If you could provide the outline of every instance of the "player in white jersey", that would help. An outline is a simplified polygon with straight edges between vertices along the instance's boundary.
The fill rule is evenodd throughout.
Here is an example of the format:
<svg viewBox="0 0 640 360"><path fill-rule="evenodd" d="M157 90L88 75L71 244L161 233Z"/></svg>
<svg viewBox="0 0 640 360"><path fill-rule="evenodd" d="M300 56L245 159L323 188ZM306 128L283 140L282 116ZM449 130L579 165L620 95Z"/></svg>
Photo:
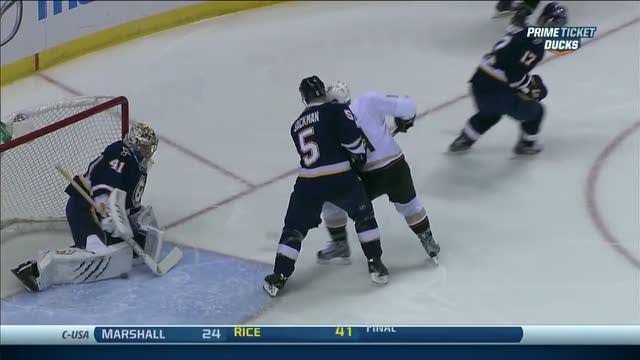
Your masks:
<svg viewBox="0 0 640 360"><path fill-rule="evenodd" d="M337 102L349 104L358 125L363 131L369 142L367 160L359 175L371 201L385 193L397 210L405 219L408 225L417 236L429 256L436 262L440 247L433 238L427 213L416 194L409 166L400 147L395 140L391 131L386 124L385 116L393 116L398 132L405 132L413 125L416 115L416 103L408 97L401 97L368 92L358 97L351 103L349 87L344 83L339 82L327 88L327 98ZM324 203L322 215L331 238L328 246L317 253L318 263L327 263L334 260L340 263L348 264L350 255L346 231L347 213L332 203Z"/></svg>

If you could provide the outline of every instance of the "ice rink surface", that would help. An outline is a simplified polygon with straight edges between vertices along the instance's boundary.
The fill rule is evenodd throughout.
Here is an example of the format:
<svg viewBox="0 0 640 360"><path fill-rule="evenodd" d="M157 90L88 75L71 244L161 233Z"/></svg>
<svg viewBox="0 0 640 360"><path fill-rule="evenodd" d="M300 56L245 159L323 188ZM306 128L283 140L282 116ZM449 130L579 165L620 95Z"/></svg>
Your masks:
<svg viewBox="0 0 640 360"><path fill-rule="evenodd" d="M506 117L478 142L471 153L451 157L444 152L475 109L466 85L481 56L504 34L507 19L491 19L495 2L310 2L285 4L221 17L162 32L88 55L1 88L2 114L73 95L127 95L134 119L151 123L162 138L143 201L153 205L169 239L179 244L263 263L266 270L272 264L298 160L287 129L303 108L297 89L301 77L316 74L328 83L338 80L349 82L353 96L369 90L414 97L423 116L409 133L397 136L411 166L416 188L429 214L434 233L442 247L439 268L428 263L418 241L385 197L373 202L381 229L385 262L390 272L390 283L383 287L372 285L351 224L352 266L323 266L315 264L315 252L329 240L322 225L306 237L296 271L279 297L246 319L255 324L640 324L640 4L636 2L568 2L570 26L597 26L596 38L574 53L543 63L533 71L541 75L549 89L542 135L546 150L534 158L513 158L511 150L517 139L518 125ZM39 235L2 242L2 285L3 311L20 286L7 270L40 248L60 246L68 241L63 234ZM228 301L233 294L204 292L213 306ZM175 306L188 306L194 296L175 297ZM198 285L215 288L220 277L214 276ZM252 278L257 288L264 273ZM55 170L43 168L43 177ZM104 292L112 291L105 281Z"/></svg>

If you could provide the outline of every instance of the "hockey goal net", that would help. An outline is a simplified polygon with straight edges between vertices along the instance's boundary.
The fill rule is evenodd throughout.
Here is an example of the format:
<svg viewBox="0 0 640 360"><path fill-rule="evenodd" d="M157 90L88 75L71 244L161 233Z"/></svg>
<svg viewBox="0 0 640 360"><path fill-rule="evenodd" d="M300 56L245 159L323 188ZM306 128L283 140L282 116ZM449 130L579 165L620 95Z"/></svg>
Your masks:
<svg viewBox="0 0 640 360"><path fill-rule="evenodd" d="M29 122L31 132L15 138L0 145L0 178L1 200L0 225L2 240L27 232L60 229L67 229L65 211L68 195L63 191L69 183L55 171L55 165L59 164L74 174L84 174L90 162L101 154L107 145L124 137L129 130L128 102L126 98L122 97L75 97L38 107L21 111L1 117L4 124L10 124L17 119Z"/></svg>

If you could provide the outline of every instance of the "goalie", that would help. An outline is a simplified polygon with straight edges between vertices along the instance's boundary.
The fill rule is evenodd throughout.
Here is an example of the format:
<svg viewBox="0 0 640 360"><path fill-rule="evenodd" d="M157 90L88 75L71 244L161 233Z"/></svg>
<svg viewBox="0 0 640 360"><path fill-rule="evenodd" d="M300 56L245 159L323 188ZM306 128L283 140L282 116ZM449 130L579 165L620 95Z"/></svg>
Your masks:
<svg viewBox="0 0 640 360"><path fill-rule="evenodd" d="M157 228L157 223L151 207L141 205L141 200L145 187L148 170L152 163L152 157L157 148L158 140L152 128L142 123L135 123L122 141L115 142L106 147L102 154L90 163L84 177L76 176L72 180L82 187L68 186L65 191L69 196L66 208L66 215L75 246L64 249L42 251L36 261L28 261L11 270L15 275L30 292L41 291L52 285L74 283L83 283L123 276L131 269L135 256L130 245L122 240L131 238L153 259L157 259L162 245L161 233ZM121 225L115 223L119 220L103 214L123 213L122 206L128 215L129 224ZM83 190L93 198L98 211L88 203L78 189Z"/></svg>

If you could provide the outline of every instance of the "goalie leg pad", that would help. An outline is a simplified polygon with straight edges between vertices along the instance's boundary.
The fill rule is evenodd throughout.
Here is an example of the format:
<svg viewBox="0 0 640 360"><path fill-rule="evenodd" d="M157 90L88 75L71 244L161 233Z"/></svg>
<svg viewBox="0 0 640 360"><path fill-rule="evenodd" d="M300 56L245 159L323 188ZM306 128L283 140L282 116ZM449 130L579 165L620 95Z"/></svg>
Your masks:
<svg viewBox="0 0 640 360"><path fill-rule="evenodd" d="M150 227L157 229L159 226L154 212L152 206L141 206L138 211L129 216L129 220L132 227L135 231L144 231Z"/></svg>
<svg viewBox="0 0 640 360"><path fill-rule="evenodd" d="M148 254L155 261L159 261L160 252L161 252L163 244L163 232L154 227L147 230L144 242L144 252Z"/></svg>
<svg viewBox="0 0 640 360"><path fill-rule="evenodd" d="M155 261L159 261L159 257L163 244L163 236L164 232L158 229L158 223L154 212L152 206L142 206L140 210L129 216L129 220L134 233L136 233L136 239L140 234L144 238L143 243L139 242L145 253L149 254Z"/></svg>
<svg viewBox="0 0 640 360"><path fill-rule="evenodd" d="M83 249L71 248L45 251L41 253L37 261L39 276L37 279L39 289L43 290L53 285L64 284L74 284L92 282L117 277L129 271L132 266L132 248L127 244L123 242L109 247L103 254L97 254Z"/></svg>

